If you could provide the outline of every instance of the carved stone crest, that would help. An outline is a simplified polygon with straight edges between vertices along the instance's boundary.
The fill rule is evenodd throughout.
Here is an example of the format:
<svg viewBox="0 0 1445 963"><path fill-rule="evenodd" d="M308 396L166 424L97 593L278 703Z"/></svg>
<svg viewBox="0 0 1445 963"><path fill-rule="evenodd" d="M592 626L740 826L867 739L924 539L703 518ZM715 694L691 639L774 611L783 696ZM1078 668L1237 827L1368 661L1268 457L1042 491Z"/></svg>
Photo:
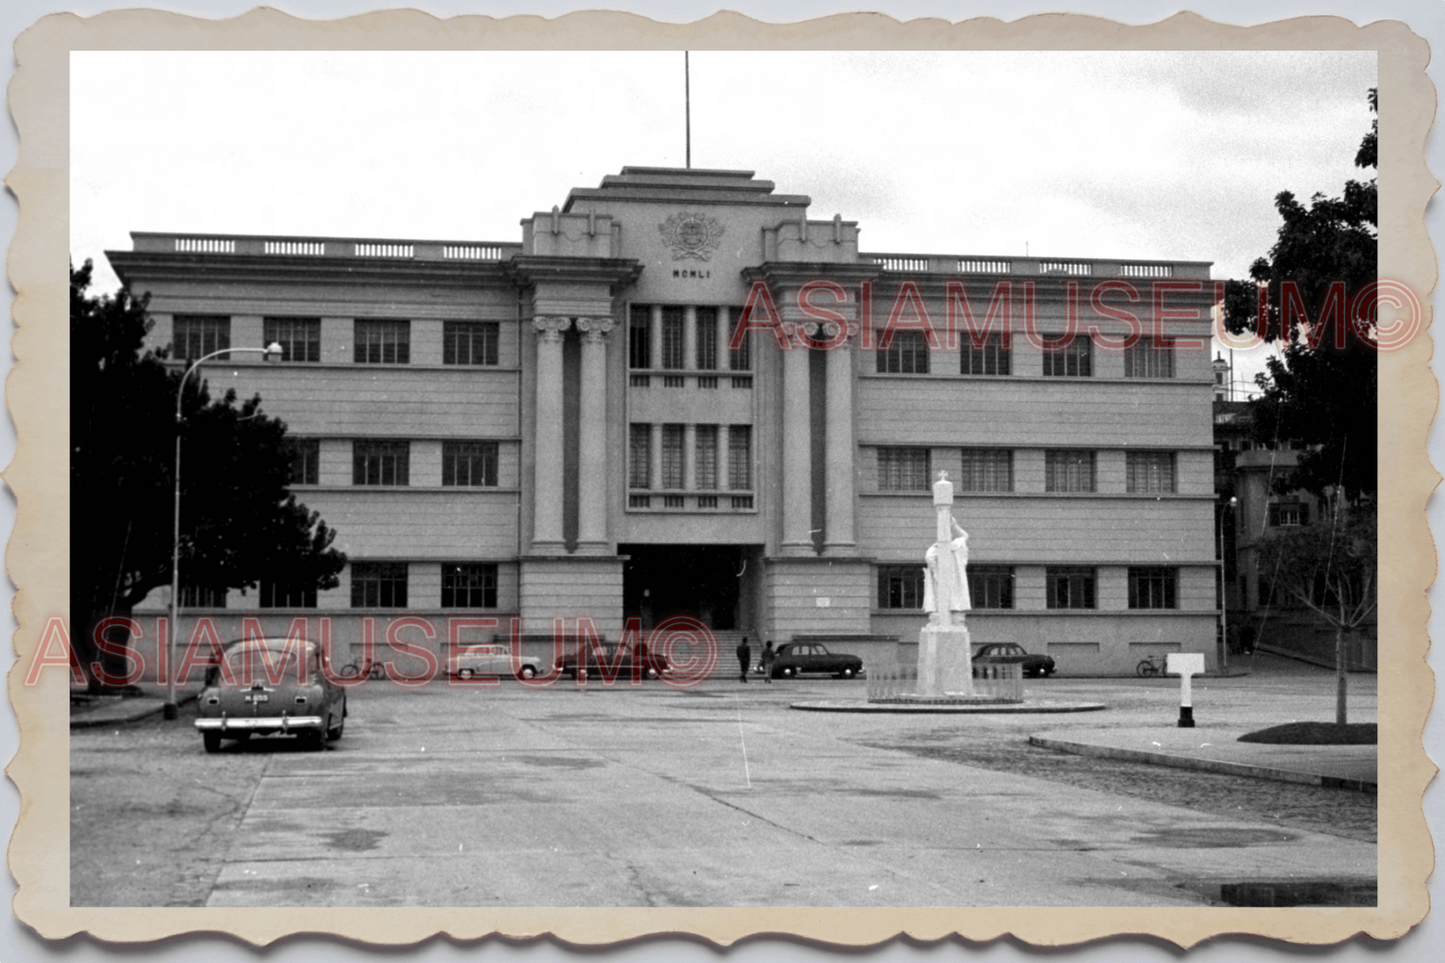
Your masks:
<svg viewBox="0 0 1445 963"><path fill-rule="evenodd" d="M725 228L714 218L701 213L682 212L669 217L658 226L664 242L672 252L674 260L691 259L707 261L719 245Z"/></svg>

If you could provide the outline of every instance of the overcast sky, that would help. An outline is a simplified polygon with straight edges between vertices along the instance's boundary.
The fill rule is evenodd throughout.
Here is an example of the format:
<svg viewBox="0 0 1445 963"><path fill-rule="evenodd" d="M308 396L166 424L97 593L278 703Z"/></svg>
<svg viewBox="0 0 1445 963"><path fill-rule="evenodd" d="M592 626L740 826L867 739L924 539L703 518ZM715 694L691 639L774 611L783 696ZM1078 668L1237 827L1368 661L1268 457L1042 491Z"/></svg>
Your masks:
<svg viewBox="0 0 1445 963"><path fill-rule="evenodd" d="M811 196L810 217L858 219L863 249L877 252L1080 256L1208 260L1216 278L1240 277L1272 244L1279 224L1272 200L1279 191L1338 194L1348 178L1365 176L1351 162L1370 121L1365 92L1377 82L1374 52L699 52L691 54L692 165L753 170L785 192ZM71 250L76 262L93 257L103 289L118 283L103 262L104 249L130 249L130 230L520 241L519 219L562 202L573 186L593 186L625 165L684 165L683 57L671 52L94 52L71 55Z"/></svg>

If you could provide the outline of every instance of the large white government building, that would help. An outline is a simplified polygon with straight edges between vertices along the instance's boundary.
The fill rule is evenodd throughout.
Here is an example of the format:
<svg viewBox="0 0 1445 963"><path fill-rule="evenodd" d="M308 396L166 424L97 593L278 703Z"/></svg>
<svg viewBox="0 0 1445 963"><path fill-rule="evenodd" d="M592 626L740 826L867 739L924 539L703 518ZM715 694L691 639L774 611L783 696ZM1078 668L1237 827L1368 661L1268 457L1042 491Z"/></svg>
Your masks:
<svg viewBox="0 0 1445 963"><path fill-rule="evenodd" d="M433 640L413 626L406 639L445 655L449 618L496 617L499 640L520 616L529 647L544 647L558 617L569 634L583 616L611 639L635 616L645 631L672 615L690 615L716 631L726 666L738 635L778 642L813 638L875 664L904 657L922 624L922 554L935 536L930 483L942 469L956 485L955 515L970 535L973 643L1009 641L1055 657L1061 674L1130 673L1144 655L1201 651L1215 665L1217 616L1209 314L1215 296L1207 262L860 253L856 221L808 218L810 201L742 171L629 168L523 221L520 243L134 233L133 250L106 254L132 292L151 295L152 345L191 359L218 348L283 345L279 364L238 353L201 369L212 388L260 394L265 412L285 420L296 446L294 493L333 526L349 562L336 589L318 591L266 582L246 593L185 587L181 640L195 617L210 616L232 637L250 617L275 632L328 615L339 646L355 646L366 617L379 627L415 615L436 627ZM1139 320L1143 337L1125 350L1125 311ZM157 590L137 614L165 611L169 589ZM1193 347L1161 341L1155 317ZM1072 314L1081 334L1064 345Z"/></svg>

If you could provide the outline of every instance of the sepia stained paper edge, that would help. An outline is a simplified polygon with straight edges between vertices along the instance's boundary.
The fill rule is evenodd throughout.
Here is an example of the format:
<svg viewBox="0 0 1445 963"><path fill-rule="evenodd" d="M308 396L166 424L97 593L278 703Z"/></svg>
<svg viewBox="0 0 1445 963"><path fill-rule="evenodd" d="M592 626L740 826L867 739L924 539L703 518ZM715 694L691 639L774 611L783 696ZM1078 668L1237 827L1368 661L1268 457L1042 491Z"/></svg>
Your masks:
<svg viewBox="0 0 1445 963"><path fill-rule="evenodd" d="M1423 511L1439 477L1427 457L1426 440L1438 393L1430 363L1430 295L1437 279L1435 255L1423 222L1426 203L1439 185L1425 166L1424 146L1436 108L1436 93L1425 73L1429 45L1397 20L1359 26L1336 16L1299 18L1245 28L1223 25L1186 12L1152 25L1129 26L1091 15L1036 15L1009 22L996 19L899 21L882 14L847 14L779 26L724 12L689 25L662 24L630 13L583 12L548 21L536 16L439 18L414 10L383 11L332 21L302 20L265 7L225 21L147 10L45 17L18 38L8 102L20 135L19 159L5 180L19 201L19 223L6 265L15 291L14 365L5 393L17 430L17 455L2 476L15 492L19 510L6 555L15 593L17 661L9 676L9 695L19 723L20 748L6 770L21 794L19 819L8 849L17 916L46 940L82 934L117 943L151 941L188 933L224 933L260 946L293 934L328 934L378 945L406 945L444 933L455 939L552 937L569 945L606 945L649 935L685 934L724 946L754 935L788 936L824 945L865 947L905 934L917 942L957 936L980 943L1008 935L1031 944L1054 946L1142 933L1185 947L1218 935L1242 934L1299 944L1332 944L1362 933L1377 939L1397 939L1425 916L1434 851L1422 810L1422 793L1436 771L1423 750L1422 735L1435 687L1426 659L1427 590L1435 572L1435 550ZM24 685L26 672L52 618L66 617L68 601L68 326L63 321L68 295L60 265L68 261L68 52L79 49L399 49L421 49L1257 49L1376 49L1380 90L1380 276L1407 284L1422 306L1420 334L1405 349L1381 355L1379 410L1391 413L1379 435L1381 576L1379 686L1390 695L1380 706L1379 904L1373 908L1228 909L1048 908L381 908L352 909L70 908L67 673L48 668L33 687Z"/></svg>

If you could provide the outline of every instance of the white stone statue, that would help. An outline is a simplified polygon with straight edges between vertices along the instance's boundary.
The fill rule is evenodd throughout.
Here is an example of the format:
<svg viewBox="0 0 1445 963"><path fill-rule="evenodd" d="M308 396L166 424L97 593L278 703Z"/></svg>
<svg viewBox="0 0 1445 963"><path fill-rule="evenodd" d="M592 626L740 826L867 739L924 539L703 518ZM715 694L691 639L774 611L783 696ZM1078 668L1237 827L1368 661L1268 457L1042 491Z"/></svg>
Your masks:
<svg viewBox="0 0 1445 963"><path fill-rule="evenodd" d="M968 547L968 534L950 514L949 519L952 537L944 551L940 553L941 542L931 545L924 554L926 562L923 607L924 611L930 613L930 624L950 624L951 620L943 620L941 612L962 613L971 609L971 599L967 577ZM948 601L946 605L939 604L940 595Z"/></svg>
<svg viewBox="0 0 1445 963"><path fill-rule="evenodd" d="M933 502L936 514L936 541L926 550L924 608L929 614L929 622L920 631L918 655L918 682L916 695L928 698L971 698L973 694L970 638L963 614L972 607L967 579L968 535L952 516L953 489L946 472L940 471L933 488Z"/></svg>

